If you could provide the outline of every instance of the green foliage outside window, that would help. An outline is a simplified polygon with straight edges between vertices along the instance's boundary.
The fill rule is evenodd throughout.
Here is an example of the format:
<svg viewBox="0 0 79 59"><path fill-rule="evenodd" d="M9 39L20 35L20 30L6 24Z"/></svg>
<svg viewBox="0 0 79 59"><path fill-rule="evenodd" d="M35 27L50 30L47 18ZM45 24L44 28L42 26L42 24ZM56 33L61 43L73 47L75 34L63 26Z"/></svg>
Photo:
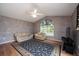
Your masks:
<svg viewBox="0 0 79 59"><path fill-rule="evenodd" d="M54 36L54 26L50 20L43 20L40 25L40 32L42 32L49 36L52 35L50 36Z"/></svg>

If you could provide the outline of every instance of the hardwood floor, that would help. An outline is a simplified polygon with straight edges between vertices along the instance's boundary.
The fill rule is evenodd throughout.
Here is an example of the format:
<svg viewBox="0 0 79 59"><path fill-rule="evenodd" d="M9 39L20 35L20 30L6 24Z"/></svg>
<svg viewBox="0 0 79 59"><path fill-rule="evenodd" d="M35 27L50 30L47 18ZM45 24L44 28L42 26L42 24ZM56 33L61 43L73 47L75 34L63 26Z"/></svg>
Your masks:
<svg viewBox="0 0 79 59"><path fill-rule="evenodd" d="M61 56L75 56L64 51L61 51Z"/></svg>
<svg viewBox="0 0 79 59"><path fill-rule="evenodd" d="M15 47L14 49L10 44L3 44L5 45L0 45L0 56L19 56L21 55L17 52L19 51L16 51Z"/></svg>
<svg viewBox="0 0 79 59"><path fill-rule="evenodd" d="M0 45L0 56L21 56L21 54L10 44L3 44L5 45ZM74 56L64 51L61 51L61 56Z"/></svg>

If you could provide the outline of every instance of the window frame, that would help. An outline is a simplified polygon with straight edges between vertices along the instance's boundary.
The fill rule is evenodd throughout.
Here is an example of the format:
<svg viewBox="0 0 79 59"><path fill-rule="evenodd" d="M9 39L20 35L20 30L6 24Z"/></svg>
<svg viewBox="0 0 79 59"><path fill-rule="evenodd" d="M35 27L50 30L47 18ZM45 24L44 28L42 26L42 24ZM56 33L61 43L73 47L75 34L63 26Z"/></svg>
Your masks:
<svg viewBox="0 0 79 59"><path fill-rule="evenodd" d="M52 33L51 34L46 34L44 31L43 33L45 33L46 34L46 36L54 36L55 35L55 28L53 22L50 22L50 21L49 22L50 22L50 24L52 24L51 26L53 27L52 29ZM42 32L41 29L42 23L45 21L46 22L46 20L48 21L48 20L50 20L50 19L44 19L40 22L40 32ZM46 31L48 31L46 30ZM52 21L52 20L51 21ZM44 24L45 25L45 24Z"/></svg>

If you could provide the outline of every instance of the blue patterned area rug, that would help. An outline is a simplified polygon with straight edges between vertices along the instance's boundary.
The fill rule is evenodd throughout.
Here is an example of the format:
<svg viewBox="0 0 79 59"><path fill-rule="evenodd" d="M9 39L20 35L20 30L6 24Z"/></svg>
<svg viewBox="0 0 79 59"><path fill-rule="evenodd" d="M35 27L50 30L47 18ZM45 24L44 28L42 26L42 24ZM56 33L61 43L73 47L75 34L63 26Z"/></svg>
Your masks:
<svg viewBox="0 0 79 59"><path fill-rule="evenodd" d="M54 48L55 47L49 44L37 41L34 39L33 39L20 43L21 48L22 47L33 54L35 56L50 56L52 51L53 51Z"/></svg>

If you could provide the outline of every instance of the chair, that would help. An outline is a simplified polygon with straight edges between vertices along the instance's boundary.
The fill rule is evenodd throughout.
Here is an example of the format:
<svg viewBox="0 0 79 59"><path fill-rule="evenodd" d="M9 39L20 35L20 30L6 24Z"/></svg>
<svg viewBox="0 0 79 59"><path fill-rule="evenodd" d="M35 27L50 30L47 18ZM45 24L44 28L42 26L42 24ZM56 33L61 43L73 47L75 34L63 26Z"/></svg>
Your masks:
<svg viewBox="0 0 79 59"><path fill-rule="evenodd" d="M46 39L46 35L43 33L40 32L35 34L35 39L44 40Z"/></svg>
<svg viewBox="0 0 79 59"><path fill-rule="evenodd" d="M63 42L64 42L63 46L63 50L65 50L65 51L73 54L73 53L75 49L74 39L73 41L71 38L67 37L68 38L62 37Z"/></svg>

